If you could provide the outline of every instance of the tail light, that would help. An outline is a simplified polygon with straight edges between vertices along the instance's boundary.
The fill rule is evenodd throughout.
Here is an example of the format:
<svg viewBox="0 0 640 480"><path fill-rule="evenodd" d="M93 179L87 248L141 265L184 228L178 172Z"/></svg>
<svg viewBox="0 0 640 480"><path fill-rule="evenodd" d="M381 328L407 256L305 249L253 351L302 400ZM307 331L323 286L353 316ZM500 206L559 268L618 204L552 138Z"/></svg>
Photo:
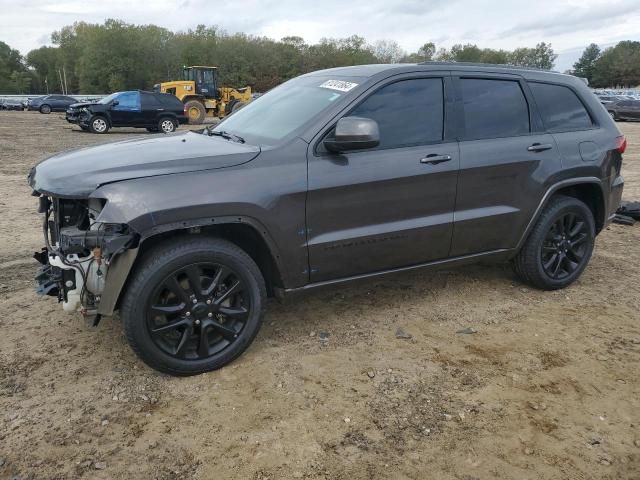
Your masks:
<svg viewBox="0 0 640 480"><path fill-rule="evenodd" d="M627 141L624 135L623 135L616 137L616 148L621 155L625 152L627 145Z"/></svg>

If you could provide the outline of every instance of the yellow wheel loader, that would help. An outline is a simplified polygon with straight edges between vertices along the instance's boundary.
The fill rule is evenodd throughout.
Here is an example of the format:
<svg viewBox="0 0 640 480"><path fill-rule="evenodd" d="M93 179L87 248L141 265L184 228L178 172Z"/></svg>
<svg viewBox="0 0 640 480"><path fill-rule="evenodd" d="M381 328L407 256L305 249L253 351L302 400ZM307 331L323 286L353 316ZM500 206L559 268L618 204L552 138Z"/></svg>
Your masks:
<svg viewBox="0 0 640 480"><path fill-rule="evenodd" d="M217 68L210 66L184 66L183 71L183 80L169 81L154 85L154 91L173 94L185 104L185 112L189 118L189 124L202 124L206 116L222 118L244 106L251 101L252 96L251 87L235 88L218 86Z"/></svg>

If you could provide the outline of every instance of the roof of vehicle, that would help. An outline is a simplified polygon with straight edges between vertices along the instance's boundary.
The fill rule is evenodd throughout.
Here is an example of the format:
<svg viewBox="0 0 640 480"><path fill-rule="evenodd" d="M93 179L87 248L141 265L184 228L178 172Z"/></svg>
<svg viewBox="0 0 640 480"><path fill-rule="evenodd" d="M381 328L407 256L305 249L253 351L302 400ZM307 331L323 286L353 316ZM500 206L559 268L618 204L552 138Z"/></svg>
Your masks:
<svg viewBox="0 0 640 480"><path fill-rule="evenodd" d="M536 74L551 75L559 77L570 77L568 75L553 71L545 70L529 67L524 67L501 64L469 63L467 62L424 62L422 63L374 64L339 67L313 72L309 75L332 73L332 74L357 77L369 77L385 71L395 71L399 73L420 70L428 71L433 69L440 70L445 69L459 71L481 71L503 73L531 73Z"/></svg>

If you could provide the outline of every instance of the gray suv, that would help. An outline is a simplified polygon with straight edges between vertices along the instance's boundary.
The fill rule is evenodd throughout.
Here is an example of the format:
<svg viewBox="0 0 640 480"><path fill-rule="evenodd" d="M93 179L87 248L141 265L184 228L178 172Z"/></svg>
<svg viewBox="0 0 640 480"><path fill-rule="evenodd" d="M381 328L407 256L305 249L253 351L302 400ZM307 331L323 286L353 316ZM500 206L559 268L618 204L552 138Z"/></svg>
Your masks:
<svg viewBox="0 0 640 480"><path fill-rule="evenodd" d="M39 201L46 247L35 256L43 264L37 276L40 293L56 296L66 311L81 311L96 321L118 309L132 349L151 367L175 375L190 375L221 367L240 355L258 334L267 297L387 273L417 268L459 265L478 260L511 261L522 281L542 289L558 289L573 283L588 265L596 235L606 226L620 203L623 181L620 172L626 141L603 106L580 79L560 74L500 66L432 63L344 67L306 74L282 84L213 127L193 132L108 144L54 155L32 169L28 181Z"/></svg>

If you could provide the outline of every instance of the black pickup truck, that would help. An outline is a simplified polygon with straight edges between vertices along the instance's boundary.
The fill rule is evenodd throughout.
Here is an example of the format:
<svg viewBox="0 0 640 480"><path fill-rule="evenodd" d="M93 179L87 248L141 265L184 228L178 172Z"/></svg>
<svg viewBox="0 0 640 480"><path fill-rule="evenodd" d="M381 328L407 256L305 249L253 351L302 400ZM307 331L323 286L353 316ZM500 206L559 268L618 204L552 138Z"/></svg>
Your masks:
<svg viewBox="0 0 640 480"><path fill-rule="evenodd" d="M145 128L151 132L157 132L170 133L175 131L179 124L187 123L188 119L184 112L184 104L173 95L160 93L141 91L127 91L114 93L95 103L78 103L70 105L66 112L66 118L68 122L78 124L82 129L101 134L106 133L113 127L124 127Z"/></svg>

